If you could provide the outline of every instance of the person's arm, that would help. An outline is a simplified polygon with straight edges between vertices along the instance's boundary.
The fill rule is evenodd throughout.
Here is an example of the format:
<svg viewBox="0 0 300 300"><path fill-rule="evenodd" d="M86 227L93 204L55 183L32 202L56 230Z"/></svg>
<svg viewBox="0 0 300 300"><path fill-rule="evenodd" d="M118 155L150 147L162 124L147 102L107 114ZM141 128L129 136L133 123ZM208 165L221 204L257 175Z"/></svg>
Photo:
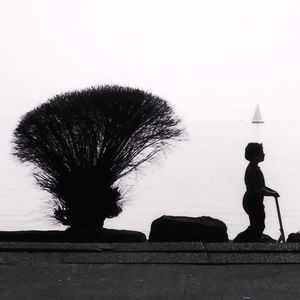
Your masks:
<svg viewBox="0 0 300 300"><path fill-rule="evenodd" d="M264 196L268 196L279 197L281 196L274 190L265 186L263 187L262 188L262 192Z"/></svg>
<svg viewBox="0 0 300 300"><path fill-rule="evenodd" d="M252 185L256 193L261 195L264 196L268 196L279 197L279 195L276 191L269 188L265 186L265 182L264 179L263 174L259 169L255 168L251 169L250 168L250 173Z"/></svg>

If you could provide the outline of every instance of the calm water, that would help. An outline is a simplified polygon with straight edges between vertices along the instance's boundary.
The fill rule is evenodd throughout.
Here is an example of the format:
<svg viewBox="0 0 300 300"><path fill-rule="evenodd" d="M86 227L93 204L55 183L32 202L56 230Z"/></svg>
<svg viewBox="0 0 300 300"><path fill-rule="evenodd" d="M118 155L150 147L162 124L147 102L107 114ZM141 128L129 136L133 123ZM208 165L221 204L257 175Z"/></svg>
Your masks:
<svg viewBox="0 0 300 300"><path fill-rule="evenodd" d="M300 123L294 122L278 123L272 122L260 125L243 122L229 123L200 123L192 122L186 124L189 135L188 141L180 143L172 150L168 152L153 164L144 166L139 174L122 180L128 190L123 212L119 217L106 221L105 226L109 228L121 228L141 231L148 235L152 220L164 214L169 215L201 216L206 215L221 219L228 225L229 238L234 238L237 233L245 229L248 224L248 216L242 211L241 201L245 189L243 179L244 173L247 163L243 156L245 145L251 141L263 142L266 156L264 161L260 166L265 176L267 186L277 190L281 194L280 203L284 229L286 234L300 230L300 198L299 194L300 166ZM9 143L11 128L1 126L1 135L0 158L1 165L0 216L0 230L43 229L60 229L64 228L51 219L51 202L48 193L41 191L36 186L32 177L30 167L20 164L9 154L11 149ZM267 216L265 233L269 234L275 238L279 237L279 227L275 204L273 198L265 196L265 203Z"/></svg>

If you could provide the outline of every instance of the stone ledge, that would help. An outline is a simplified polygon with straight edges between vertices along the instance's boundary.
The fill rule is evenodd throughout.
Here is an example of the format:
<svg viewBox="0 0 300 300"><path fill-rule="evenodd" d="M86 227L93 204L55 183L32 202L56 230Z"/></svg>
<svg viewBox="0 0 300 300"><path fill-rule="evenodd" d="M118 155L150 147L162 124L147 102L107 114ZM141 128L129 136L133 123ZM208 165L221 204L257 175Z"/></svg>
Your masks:
<svg viewBox="0 0 300 300"><path fill-rule="evenodd" d="M0 242L0 265L17 264L200 264L204 265L241 264L300 264L300 244L295 243L275 244L248 243L246 244L224 243L191 243L187 242L173 243L152 243L148 242L144 243L41 243L7 242Z"/></svg>
<svg viewBox="0 0 300 300"><path fill-rule="evenodd" d="M20 251L31 251L40 252L49 251L58 252L62 251L69 252L97 252L102 251L125 252L219 252L221 253L226 252L230 253L249 252L258 253L262 252L273 253L300 252L300 243L231 243L233 242L225 243L214 243L192 242L133 242L127 243L123 242L119 243L78 243L74 242L70 243L56 242L0 242L0 252L7 251L15 252Z"/></svg>

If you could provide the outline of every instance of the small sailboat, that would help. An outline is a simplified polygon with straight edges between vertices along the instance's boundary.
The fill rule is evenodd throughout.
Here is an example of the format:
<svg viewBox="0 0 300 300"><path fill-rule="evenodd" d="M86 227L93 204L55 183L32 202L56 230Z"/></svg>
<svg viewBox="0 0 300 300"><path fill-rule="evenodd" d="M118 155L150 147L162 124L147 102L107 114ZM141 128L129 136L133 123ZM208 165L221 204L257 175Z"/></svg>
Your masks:
<svg viewBox="0 0 300 300"><path fill-rule="evenodd" d="M254 115L252 119L252 123L264 123L264 121L262 119L260 111L259 106L257 105Z"/></svg>

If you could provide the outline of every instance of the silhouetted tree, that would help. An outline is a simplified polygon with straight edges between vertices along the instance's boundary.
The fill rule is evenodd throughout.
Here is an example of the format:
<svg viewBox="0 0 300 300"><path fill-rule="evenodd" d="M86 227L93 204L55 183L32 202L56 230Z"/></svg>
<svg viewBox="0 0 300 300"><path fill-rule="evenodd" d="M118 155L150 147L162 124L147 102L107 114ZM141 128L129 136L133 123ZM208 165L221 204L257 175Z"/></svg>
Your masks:
<svg viewBox="0 0 300 300"><path fill-rule="evenodd" d="M23 117L14 132L14 154L23 162L30 162L35 166L34 175L39 185L53 195L54 203L54 217L64 225L69 225L71 229L86 229L93 230L103 226L104 219L116 216L121 212L122 197L118 180L132 171L137 169L143 163L150 160L173 141L181 139L183 129L179 127L180 121L166 101L147 92L137 89L115 86L100 86L58 95L29 112Z"/></svg>

